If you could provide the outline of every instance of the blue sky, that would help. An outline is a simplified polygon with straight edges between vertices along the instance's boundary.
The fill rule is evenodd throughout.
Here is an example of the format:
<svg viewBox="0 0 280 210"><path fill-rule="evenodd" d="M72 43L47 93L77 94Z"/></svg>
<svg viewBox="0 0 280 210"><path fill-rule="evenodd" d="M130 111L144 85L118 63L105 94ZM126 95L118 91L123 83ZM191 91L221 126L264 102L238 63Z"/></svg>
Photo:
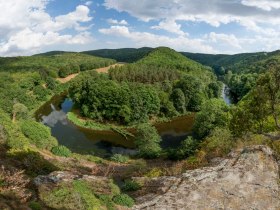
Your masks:
<svg viewBox="0 0 280 210"><path fill-rule="evenodd" d="M36 53L55 50L79 51L106 48L140 47L149 46L147 47L167 46L179 51L206 53L224 53L231 54L244 52L267 51L272 51L280 48L280 0L274 0L152 0L90 0L0 0L0 56L30 55Z"/></svg>

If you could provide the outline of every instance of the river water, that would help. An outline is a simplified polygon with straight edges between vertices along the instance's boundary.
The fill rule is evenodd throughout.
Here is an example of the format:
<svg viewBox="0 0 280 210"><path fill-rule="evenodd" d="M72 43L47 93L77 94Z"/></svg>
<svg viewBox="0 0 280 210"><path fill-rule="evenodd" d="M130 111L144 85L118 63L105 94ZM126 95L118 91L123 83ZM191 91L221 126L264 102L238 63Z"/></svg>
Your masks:
<svg viewBox="0 0 280 210"><path fill-rule="evenodd" d="M73 103L70 99L62 95L58 95L53 97L50 101L43 105L35 114L37 121L39 121L51 128L52 135L57 138L58 142L62 145L66 146L74 152L85 154L92 154L103 157L107 157L115 153L126 154L135 154L134 143L134 138L126 139L121 135L116 132L110 130L106 131L101 131L82 128L75 125L67 120L67 113L72 109ZM194 114L175 118L172 121L163 123L154 124L162 138L161 144L162 148L175 148L179 146L181 141L185 139L190 135L194 119Z"/></svg>
<svg viewBox="0 0 280 210"><path fill-rule="evenodd" d="M73 102L64 95L56 95L49 101L42 106L35 114L37 121L39 121L51 128L52 135L57 138L59 144L66 146L74 152L82 154L92 154L103 157L108 157L115 153L131 155L129 154L135 154L134 138L126 139L118 133L111 130L103 131L93 130L79 127L70 122L67 118L67 113L73 108ZM175 118L168 122L155 124L155 126L162 139L161 146L163 148L175 148L179 146L181 141L187 138L191 133L194 120L194 114L183 116ZM229 89L224 84L221 96L225 102L229 105L233 102L229 94Z"/></svg>

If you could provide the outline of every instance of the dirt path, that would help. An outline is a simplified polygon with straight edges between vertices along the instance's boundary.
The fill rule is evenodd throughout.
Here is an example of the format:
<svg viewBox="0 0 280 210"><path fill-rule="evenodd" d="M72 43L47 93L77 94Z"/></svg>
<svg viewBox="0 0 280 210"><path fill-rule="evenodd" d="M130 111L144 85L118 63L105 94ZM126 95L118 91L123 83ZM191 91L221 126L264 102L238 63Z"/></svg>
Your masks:
<svg viewBox="0 0 280 210"><path fill-rule="evenodd" d="M72 74L64 78L57 78L56 80L63 84L68 82L73 79L80 74L78 73L74 73L76 74ZM99 73L108 73L108 71L111 67L112 68L119 66L123 66L125 64L119 63L111 65L110 66L97 69L95 70Z"/></svg>
<svg viewBox="0 0 280 210"><path fill-rule="evenodd" d="M77 74L72 74L64 78L57 78L57 82L58 81L61 83L66 83L73 79L77 76L78 76L79 73L75 73Z"/></svg>
<svg viewBox="0 0 280 210"><path fill-rule="evenodd" d="M114 68L119 66L123 66L125 64L119 63L115 64L114 64L107 67L97 69L95 70L99 73L108 73L108 71L110 68Z"/></svg>

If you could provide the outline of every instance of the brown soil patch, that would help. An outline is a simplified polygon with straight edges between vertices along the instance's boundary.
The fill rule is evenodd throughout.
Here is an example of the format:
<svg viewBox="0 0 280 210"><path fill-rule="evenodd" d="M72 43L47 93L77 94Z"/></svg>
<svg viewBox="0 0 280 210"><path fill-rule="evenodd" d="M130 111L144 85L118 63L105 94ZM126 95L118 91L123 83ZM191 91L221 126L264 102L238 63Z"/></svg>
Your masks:
<svg viewBox="0 0 280 210"><path fill-rule="evenodd" d="M66 83L73 79L80 74L78 73L74 73L76 74L72 74L64 78L57 78L56 80L60 82L61 83ZM97 69L95 70L99 73L108 73L108 71L110 68L114 68L118 66L122 66L125 64L121 64L119 63L117 64L111 65L107 67Z"/></svg>
<svg viewBox="0 0 280 210"><path fill-rule="evenodd" d="M108 71L110 68L114 68L118 66L122 66L125 64L123 64L117 63L119 64L115 64L107 67L97 69L95 70L99 73L108 73Z"/></svg>
<svg viewBox="0 0 280 210"><path fill-rule="evenodd" d="M66 83L75 78L79 73L75 73L77 74L72 74L64 78L57 78L58 81L62 83Z"/></svg>

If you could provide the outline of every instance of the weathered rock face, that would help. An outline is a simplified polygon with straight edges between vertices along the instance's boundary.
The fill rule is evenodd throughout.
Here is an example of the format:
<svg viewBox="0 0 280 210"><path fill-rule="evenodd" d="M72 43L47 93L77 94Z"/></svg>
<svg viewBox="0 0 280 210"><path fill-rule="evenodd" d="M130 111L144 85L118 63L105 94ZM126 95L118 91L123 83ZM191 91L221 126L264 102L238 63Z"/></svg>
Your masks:
<svg viewBox="0 0 280 210"><path fill-rule="evenodd" d="M214 167L208 167L190 171L177 178L172 177L172 182L170 182L170 178L164 177L153 180L157 183L174 183L169 187L163 186L163 188L158 190L158 194L154 193L138 199L138 204L132 209L170 210L174 209L207 210L228 209L237 210L246 210L250 209L259 210L276 210L280 209L279 189L278 183L279 179L279 174L278 165L271 149L264 146L255 146L238 151L230 154L229 159L225 159L221 163Z"/></svg>

